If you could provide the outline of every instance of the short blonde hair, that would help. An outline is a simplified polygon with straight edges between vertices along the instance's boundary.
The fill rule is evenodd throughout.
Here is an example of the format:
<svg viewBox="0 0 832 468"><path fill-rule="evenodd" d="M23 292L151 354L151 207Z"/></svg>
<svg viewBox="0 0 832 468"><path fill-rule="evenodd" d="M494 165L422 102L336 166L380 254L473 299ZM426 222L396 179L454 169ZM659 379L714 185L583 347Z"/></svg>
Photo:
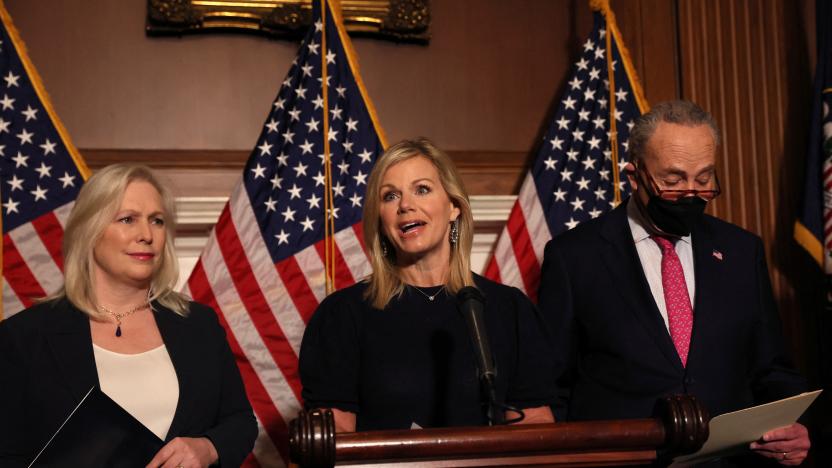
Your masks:
<svg viewBox="0 0 832 468"><path fill-rule="evenodd" d="M470 256L472 245L474 224L469 199L455 166L448 155L426 138L418 138L411 140L404 140L390 147L378 160L369 177L363 211L363 234L373 273L367 280L368 286L364 296L375 308L383 309L393 297L401 295L404 290L404 283L399 275L393 258L384 254L383 237L380 226L380 190L383 177L389 168L403 161L417 157L424 157L436 167L442 186L452 202L460 211L457 221L459 235L457 243L451 248L449 277L445 286L449 293L454 294L464 287L474 285L470 264Z"/></svg>
<svg viewBox="0 0 832 468"><path fill-rule="evenodd" d="M106 314L99 312L94 292L95 277L93 252L103 233L119 210L127 186L133 181L143 181L151 184L159 193L164 211L166 240L161 262L151 281L150 300L155 300L180 315L186 315L188 310L188 299L174 290L179 274L178 261L174 246L175 228L175 205L173 197L155 174L147 166L129 163L118 163L106 167L95 173L82 187L66 223L63 241L64 267L65 280L62 289L50 297L50 299L66 298L82 311L94 319L106 319Z"/></svg>

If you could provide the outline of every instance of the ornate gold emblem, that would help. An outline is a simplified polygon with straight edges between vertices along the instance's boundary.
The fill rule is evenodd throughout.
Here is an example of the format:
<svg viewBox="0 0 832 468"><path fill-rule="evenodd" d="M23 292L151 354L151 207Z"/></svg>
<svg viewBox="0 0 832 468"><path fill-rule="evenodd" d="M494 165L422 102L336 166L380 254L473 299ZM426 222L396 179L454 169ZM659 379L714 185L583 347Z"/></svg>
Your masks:
<svg viewBox="0 0 832 468"><path fill-rule="evenodd" d="M179 35L189 33L235 30L253 32L281 38L300 38L311 23L312 0L148 0L147 29L148 35ZM430 9L428 0L340 0L340 7L346 29L351 33L404 41L425 42L429 40Z"/></svg>

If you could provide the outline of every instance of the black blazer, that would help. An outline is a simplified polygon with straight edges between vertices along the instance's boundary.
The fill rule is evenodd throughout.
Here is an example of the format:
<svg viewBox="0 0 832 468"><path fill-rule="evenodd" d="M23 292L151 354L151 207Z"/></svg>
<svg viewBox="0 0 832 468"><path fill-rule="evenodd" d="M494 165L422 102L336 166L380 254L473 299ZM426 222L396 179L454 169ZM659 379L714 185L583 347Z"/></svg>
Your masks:
<svg viewBox="0 0 832 468"><path fill-rule="evenodd" d="M713 217L705 216L692 233L695 277L694 322L687 367L683 367L647 283L627 220L626 202L609 213L554 238L546 245L539 296L540 311L550 320L556 339L561 404L555 409L559 417L573 420L650 417L656 399L666 395L684 393L697 396L713 416L806 391L806 381L794 371L784 349L779 318L772 295L762 242L757 236Z"/></svg>
<svg viewBox="0 0 832 468"><path fill-rule="evenodd" d="M98 383L88 317L65 300L36 305L0 323L0 466L27 466L37 453L90 388ZM179 400L166 441L178 436L208 437L216 448L222 466L239 466L252 448L257 432L255 420L224 332L212 310L203 305L191 302L189 316L182 317L154 302L154 316L176 372L179 383Z"/></svg>

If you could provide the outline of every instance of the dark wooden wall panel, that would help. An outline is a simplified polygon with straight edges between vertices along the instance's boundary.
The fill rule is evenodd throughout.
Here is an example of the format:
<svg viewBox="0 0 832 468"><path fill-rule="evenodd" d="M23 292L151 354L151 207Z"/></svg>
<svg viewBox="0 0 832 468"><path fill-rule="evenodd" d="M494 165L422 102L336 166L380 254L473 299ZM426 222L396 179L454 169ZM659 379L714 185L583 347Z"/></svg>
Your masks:
<svg viewBox="0 0 832 468"><path fill-rule="evenodd" d="M658 102L677 98L679 94L677 70L676 9L675 2L671 0L619 0L611 2L625 44L629 51L649 103Z"/></svg>
<svg viewBox="0 0 832 468"><path fill-rule="evenodd" d="M805 157L806 124L811 108L810 88L811 78L803 20L808 2L783 0L680 0L678 4L679 21L681 97L697 102L714 115L721 129L723 139L718 154L718 169L724 194L709 207L713 214L743 227L761 236L765 244L773 285L786 333L794 353L804 368L810 367L812 340L810 336L812 317L817 310L815 273L791 238L791 228L795 218L802 186L802 162Z"/></svg>

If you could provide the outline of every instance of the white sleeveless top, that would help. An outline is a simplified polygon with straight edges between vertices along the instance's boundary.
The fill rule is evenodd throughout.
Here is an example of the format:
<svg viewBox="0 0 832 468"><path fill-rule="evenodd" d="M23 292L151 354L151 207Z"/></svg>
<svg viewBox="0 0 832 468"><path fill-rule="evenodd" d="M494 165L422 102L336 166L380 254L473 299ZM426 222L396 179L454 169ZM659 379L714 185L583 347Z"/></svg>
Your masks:
<svg viewBox="0 0 832 468"><path fill-rule="evenodd" d="M160 438L164 440L171 425L179 398L179 388L177 376L166 347L162 345L154 349L138 354L123 354L110 351L93 344L94 353L101 390Z"/></svg>

